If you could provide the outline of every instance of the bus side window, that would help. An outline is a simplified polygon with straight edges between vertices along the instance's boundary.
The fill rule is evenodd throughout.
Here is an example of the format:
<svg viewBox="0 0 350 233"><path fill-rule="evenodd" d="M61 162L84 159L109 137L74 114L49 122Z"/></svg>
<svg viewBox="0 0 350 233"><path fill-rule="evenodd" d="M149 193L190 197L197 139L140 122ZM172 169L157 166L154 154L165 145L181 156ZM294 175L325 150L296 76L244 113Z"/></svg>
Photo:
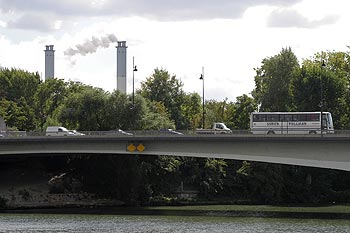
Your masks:
<svg viewBox="0 0 350 233"><path fill-rule="evenodd" d="M293 115L293 120L296 121L306 121L307 119L307 115L305 114L295 114L297 115Z"/></svg>
<svg viewBox="0 0 350 233"><path fill-rule="evenodd" d="M285 115L284 116L284 121L287 122L293 121L293 116L291 114L287 114Z"/></svg>
<svg viewBox="0 0 350 233"><path fill-rule="evenodd" d="M307 121L319 121L319 114L310 114L308 115L307 116Z"/></svg>
<svg viewBox="0 0 350 233"><path fill-rule="evenodd" d="M275 115L271 115L271 121L275 122L279 122L280 120L279 114L273 114Z"/></svg>
<svg viewBox="0 0 350 233"><path fill-rule="evenodd" d="M265 122L266 120L266 115L264 114L255 114L257 115L253 115L253 121L256 122Z"/></svg>
<svg viewBox="0 0 350 233"><path fill-rule="evenodd" d="M269 114L268 114L266 118L267 123L268 122L272 122L273 120L273 115Z"/></svg>
<svg viewBox="0 0 350 233"><path fill-rule="evenodd" d="M285 115L281 114L279 117L281 122L285 122L286 120L285 119Z"/></svg>
<svg viewBox="0 0 350 233"><path fill-rule="evenodd" d="M259 115L253 115L253 122L259 122L259 118L260 119Z"/></svg>

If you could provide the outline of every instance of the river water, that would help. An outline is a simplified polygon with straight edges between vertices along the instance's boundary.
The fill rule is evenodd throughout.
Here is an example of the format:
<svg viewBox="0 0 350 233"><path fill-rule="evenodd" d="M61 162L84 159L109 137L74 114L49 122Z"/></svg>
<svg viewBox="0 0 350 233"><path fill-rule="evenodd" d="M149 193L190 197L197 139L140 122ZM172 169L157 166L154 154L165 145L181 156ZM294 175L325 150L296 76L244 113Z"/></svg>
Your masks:
<svg viewBox="0 0 350 233"><path fill-rule="evenodd" d="M0 233L38 233L42 232L61 233L84 233L88 232L99 233L145 233L156 233L160 232L165 233L183 233L187 232L196 233L213 233L217 232L244 233L265 233L290 232L296 233L300 232L317 233L350 233L350 220L342 219L338 220L312 219L274 218L238 217L191 216L164 216L110 215L82 215L78 214L74 215L48 214L0 214Z"/></svg>

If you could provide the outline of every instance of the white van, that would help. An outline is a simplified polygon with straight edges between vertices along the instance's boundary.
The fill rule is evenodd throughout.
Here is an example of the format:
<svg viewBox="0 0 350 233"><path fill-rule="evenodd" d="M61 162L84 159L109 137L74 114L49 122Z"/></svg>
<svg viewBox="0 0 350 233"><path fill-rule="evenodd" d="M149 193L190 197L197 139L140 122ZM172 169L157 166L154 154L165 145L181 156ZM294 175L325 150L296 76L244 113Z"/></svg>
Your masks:
<svg viewBox="0 0 350 233"><path fill-rule="evenodd" d="M46 132L46 136L74 136L74 133L70 132L69 130L64 127L58 126L49 126L48 128L47 126Z"/></svg>

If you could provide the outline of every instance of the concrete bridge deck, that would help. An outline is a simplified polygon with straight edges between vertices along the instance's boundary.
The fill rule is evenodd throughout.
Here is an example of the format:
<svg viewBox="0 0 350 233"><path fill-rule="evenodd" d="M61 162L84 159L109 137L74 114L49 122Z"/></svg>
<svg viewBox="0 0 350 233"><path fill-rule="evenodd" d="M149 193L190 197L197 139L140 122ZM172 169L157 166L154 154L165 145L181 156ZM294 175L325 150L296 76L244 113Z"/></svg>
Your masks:
<svg viewBox="0 0 350 233"><path fill-rule="evenodd" d="M5 138L0 140L0 156L22 156L26 155L37 156L51 156L54 154L131 154L182 156L219 158L266 162L307 166L329 168L350 171L350 135L326 135L320 138L320 135L292 136L279 136L275 135L269 136L243 135L212 135L200 136L176 135L168 136L88 136L66 137L29 137Z"/></svg>

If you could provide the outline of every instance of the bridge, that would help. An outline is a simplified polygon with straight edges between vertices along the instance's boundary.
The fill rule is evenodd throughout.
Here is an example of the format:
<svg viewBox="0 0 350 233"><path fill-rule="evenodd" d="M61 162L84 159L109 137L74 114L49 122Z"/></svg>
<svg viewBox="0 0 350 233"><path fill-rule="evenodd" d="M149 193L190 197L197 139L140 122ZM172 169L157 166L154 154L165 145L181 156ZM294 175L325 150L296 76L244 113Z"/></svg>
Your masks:
<svg viewBox="0 0 350 233"><path fill-rule="evenodd" d="M350 136L341 135L326 135L322 137L318 135L312 136L308 135L302 136L279 136L233 135L208 135L204 136L186 135L174 135L172 136L87 136L65 137L47 137L43 136L31 137L4 138L0 140L0 157L12 156L48 156L64 154L130 154L131 156L137 154L200 157L218 158L276 163L336 169L350 171Z"/></svg>

